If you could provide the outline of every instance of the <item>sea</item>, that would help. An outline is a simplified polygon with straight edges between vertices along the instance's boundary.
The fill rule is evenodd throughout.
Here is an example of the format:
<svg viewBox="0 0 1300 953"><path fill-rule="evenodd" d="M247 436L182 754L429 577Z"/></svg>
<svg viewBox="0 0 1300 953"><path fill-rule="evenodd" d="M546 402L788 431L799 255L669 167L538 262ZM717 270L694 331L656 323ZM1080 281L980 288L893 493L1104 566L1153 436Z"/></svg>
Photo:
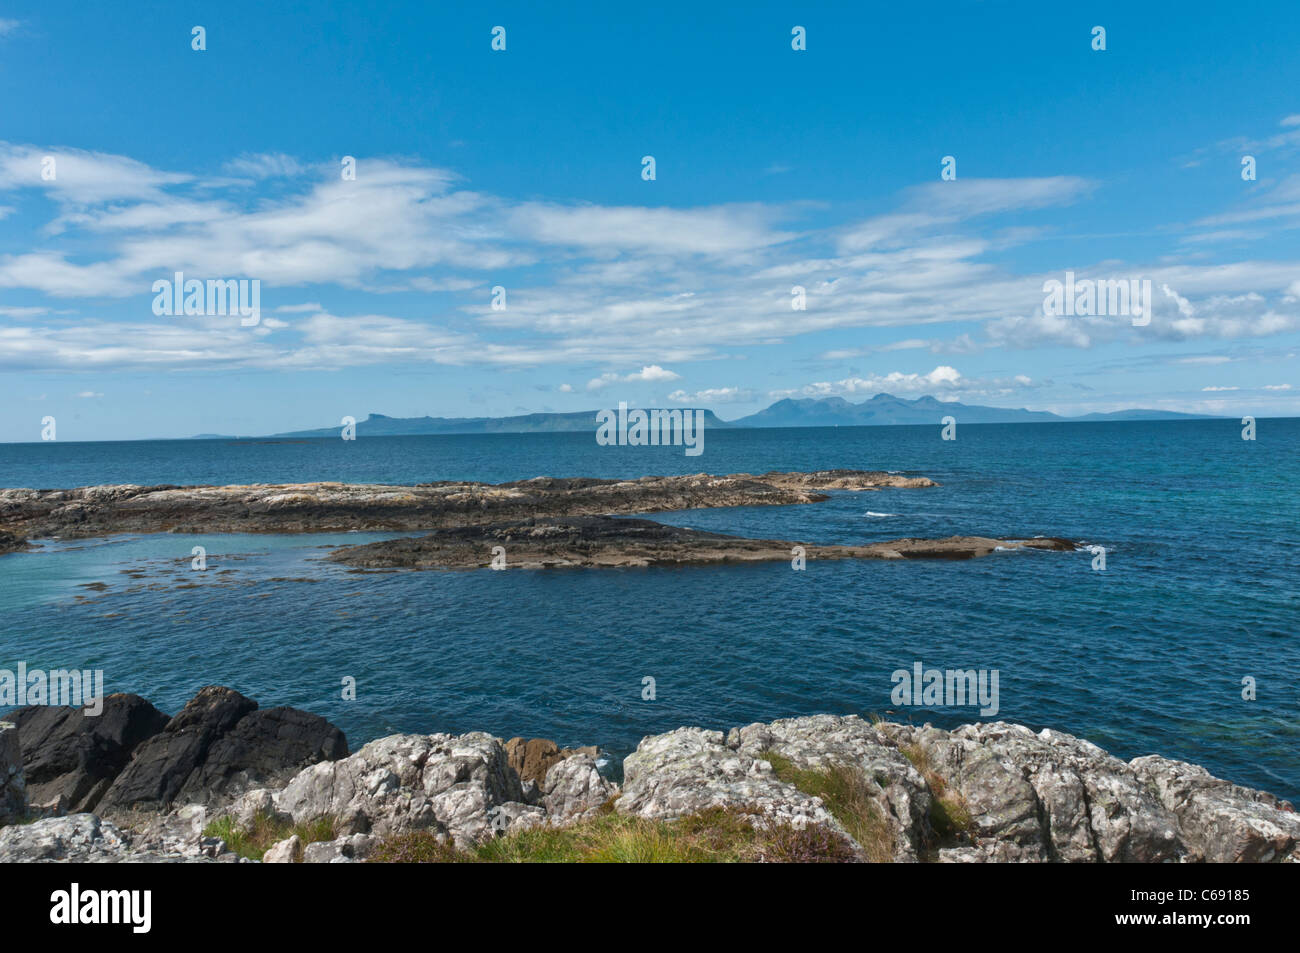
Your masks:
<svg viewBox="0 0 1300 953"><path fill-rule="evenodd" d="M96 484L230 484L332 481L408 484L441 480L509 481L543 475L633 478L646 475L856 468L929 476L938 488L831 493L825 503L694 510L652 516L676 526L828 545L965 534L1005 537L1062 536L1080 544L1076 552L1009 551L970 561L849 561L620 569L359 572L321 560L330 549L392 534L224 535L124 535L88 540L42 540L33 551L0 557L0 667L103 669L106 691L135 692L172 714L204 684L229 685L265 706L288 705L318 713L345 730L352 750L386 733L484 731L602 747L612 768L646 736L686 725L716 729L814 713L856 714L948 727L979 720L1005 720L1080 735L1124 759L1151 753L1199 763L1218 776L1295 800L1300 795L1300 419L1260 419L1252 441L1237 420L959 425L955 440L942 440L940 426L707 430L703 455L687 457L681 447L599 447L593 433L48 443L0 445L0 487L64 488ZM998 672L997 714L967 704L899 704L894 673L922 668ZM192 548L202 545L207 569L194 570Z"/></svg>

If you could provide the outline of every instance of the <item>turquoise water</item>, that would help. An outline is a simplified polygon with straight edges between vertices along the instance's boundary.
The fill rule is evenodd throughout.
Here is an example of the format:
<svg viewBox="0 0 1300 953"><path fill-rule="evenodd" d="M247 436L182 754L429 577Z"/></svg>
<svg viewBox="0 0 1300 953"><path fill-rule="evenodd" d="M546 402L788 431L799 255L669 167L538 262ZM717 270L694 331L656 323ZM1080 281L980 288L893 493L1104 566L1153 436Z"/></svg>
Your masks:
<svg viewBox="0 0 1300 953"><path fill-rule="evenodd" d="M964 426L946 443L937 426L708 432L702 457L688 458L677 448L599 448L590 434L415 437L285 442L219 441L0 445L0 485L54 487L120 482L176 484L332 480L407 483L446 479L510 480L544 474L603 476L851 467L925 474L944 484L936 489L834 494L828 502L805 506L688 511L654 517L682 526L830 544L949 534L1057 535L1107 547L1107 571L1092 571L1090 553L1005 553L965 563L813 562L801 574L782 564L673 569L364 574L319 561L328 547L382 536L137 536L43 543L37 552L0 557L0 666L103 668L107 690L135 691L173 712L202 684L225 683L267 705L288 704L323 714L345 730L352 746L393 731L474 730L550 737L563 744L600 744L617 758L644 736L688 723L718 728L814 711L874 713L950 726L980 718L976 708L897 708L890 700L892 670L913 667L998 669L1001 718L1080 734L1124 758L1152 752L1202 763L1217 775L1293 798L1300 796L1299 543L1300 419L1260 420L1257 441L1242 441L1237 421ZM189 569L194 544L209 552L206 572ZM341 699L342 677L357 678L357 700ZM1240 697L1245 675L1257 680L1257 700ZM656 699L642 700L644 676L656 679Z"/></svg>

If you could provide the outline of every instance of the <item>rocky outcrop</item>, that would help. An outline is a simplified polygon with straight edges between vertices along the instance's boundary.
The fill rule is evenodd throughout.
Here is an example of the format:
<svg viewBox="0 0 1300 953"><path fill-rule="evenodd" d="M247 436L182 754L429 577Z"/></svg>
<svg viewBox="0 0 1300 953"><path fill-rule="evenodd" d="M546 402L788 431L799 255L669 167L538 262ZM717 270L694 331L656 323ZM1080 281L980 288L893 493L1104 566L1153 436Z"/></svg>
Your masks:
<svg viewBox="0 0 1300 953"><path fill-rule="evenodd" d="M769 762L737 750L721 732L692 728L681 728L663 735L646 738L624 762L624 787L615 807L620 813L661 820L674 820L718 807L738 807L750 811L762 824L801 827L816 825L828 829L855 849L852 838L820 799L777 779Z"/></svg>
<svg viewBox="0 0 1300 953"><path fill-rule="evenodd" d="M848 767L859 773L870 790L876 813L889 829L893 860L915 861L930 837L929 818L932 796L925 780L908 759L870 724L859 718L823 715L796 719L785 719L766 724L757 723L731 730L726 743L740 755L761 759L770 754L781 756L798 770L823 770L834 765Z"/></svg>
<svg viewBox="0 0 1300 953"><path fill-rule="evenodd" d="M0 825L9 824L22 819L26 815L27 799L23 758L17 726L8 721L0 721Z"/></svg>
<svg viewBox="0 0 1300 953"><path fill-rule="evenodd" d="M795 545L802 545L806 560L853 559L971 559L1001 550L1030 549L1073 551L1077 546L1068 540L1042 537L1022 540L956 536L937 540L908 538L858 546L820 546L787 541L750 539L667 525L644 519L589 516L561 518L534 518L511 523L442 529L420 537L407 537L339 548L327 558L355 567L374 569L470 569L491 567L495 553L504 552L505 568L642 567L646 566L773 561L790 562Z"/></svg>
<svg viewBox="0 0 1300 953"><path fill-rule="evenodd" d="M192 772L173 799L181 803L199 802L210 803L223 801L232 794L261 786L283 784L305 765L347 757L348 749L344 733L317 715L286 707L254 710L239 720L233 728L213 741L201 766Z"/></svg>
<svg viewBox="0 0 1300 953"><path fill-rule="evenodd" d="M302 824L325 816L335 819L335 828L345 835L366 834L381 836L415 830L431 830L464 847L505 832L548 821L547 803L582 812L607 801L615 789L597 774L591 755L577 754L550 768L545 789L523 781L511 765L502 741L482 732L462 735L394 735L369 743L352 756L338 761L318 764L300 772L275 797L275 807Z"/></svg>
<svg viewBox="0 0 1300 953"><path fill-rule="evenodd" d="M173 802L219 804L250 787L282 782L307 764L347 755L346 739L337 728L317 716L287 708L258 709L257 703L230 689L212 686L202 690L171 720L137 695L108 695L101 716L85 716L81 709L34 706L15 712L34 803L53 802L57 810L84 811L92 808L102 814L166 810Z"/></svg>
<svg viewBox="0 0 1300 953"><path fill-rule="evenodd" d="M131 835L90 812L43 819L28 824L0 828L0 863L66 862L77 863L151 863L224 861L237 863L240 859L219 840L210 839L204 844L186 844L183 849L173 844L159 849L135 844Z"/></svg>
<svg viewBox="0 0 1300 953"><path fill-rule="evenodd" d="M535 517L564 517L673 511L693 508L812 503L826 499L825 490L871 490L935 486L929 479L874 471L834 470L817 472L649 477L631 480L544 477L507 483L444 482L402 486L330 483L224 486L114 485L62 490L0 489L0 529L18 538L86 537L118 533L176 532L180 533L325 532L356 530L418 530L508 522Z"/></svg>
<svg viewBox="0 0 1300 953"><path fill-rule="evenodd" d="M14 825L0 829L0 862L74 861L79 862L110 861L120 859L125 853L130 840L113 825L92 814L83 813L62 817L45 819L28 825Z"/></svg>
<svg viewBox="0 0 1300 953"><path fill-rule="evenodd" d="M117 693L104 697L102 712L97 716L88 716L83 709L59 706L28 706L4 716L18 725L23 750L30 800L33 804L50 805L67 812L75 813L94 810L106 789L125 767L138 746L164 729L169 718L138 695Z"/></svg>
<svg viewBox="0 0 1300 953"><path fill-rule="evenodd" d="M1184 859L1188 849L1177 819L1130 767L1091 743L1063 733L1046 730L1037 734L1023 726L999 722L964 726L950 733L927 727L882 725L882 733L901 746L915 746L946 784L963 798L975 825L975 848L988 849L1007 843L1023 850L1017 859L1075 862L1164 862Z"/></svg>
<svg viewBox="0 0 1300 953"><path fill-rule="evenodd" d="M1176 817L1182 839L1191 853L1199 859L1212 863L1269 862L1281 860L1300 863L1300 818L1291 805L1267 793L1242 787L1212 776L1203 767L1156 756L1145 756L1129 762L1136 775L1159 799L1161 804Z"/></svg>
<svg viewBox="0 0 1300 953"><path fill-rule="evenodd" d="M707 818L718 808L761 829L815 828L836 859L977 863L998 862L1300 862L1300 819L1289 802L1215 778L1200 767L1151 755L1125 763L1082 738L1000 722L972 724L948 732L931 726L868 722L856 716L819 715L746 725L725 734L692 726L645 738L625 761L622 789L600 774L591 749L562 750L543 739L502 741L488 734L404 734L377 739L350 756L305 766L282 785L248 790L216 809L189 803L126 830L86 813L0 829L0 860L235 860L225 841L203 835L208 823L224 814L245 829L259 820L279 826L285 836L264 855L264 862L347 863L366 859L386 837L427 830L443 845L464 849L529 828L575 824L612 810L624 816L664 821ZM208 689L186 708L175 734L248 718L247 700L228 690ZM313 843L308 833L324 818L333 839Z"/></svg>

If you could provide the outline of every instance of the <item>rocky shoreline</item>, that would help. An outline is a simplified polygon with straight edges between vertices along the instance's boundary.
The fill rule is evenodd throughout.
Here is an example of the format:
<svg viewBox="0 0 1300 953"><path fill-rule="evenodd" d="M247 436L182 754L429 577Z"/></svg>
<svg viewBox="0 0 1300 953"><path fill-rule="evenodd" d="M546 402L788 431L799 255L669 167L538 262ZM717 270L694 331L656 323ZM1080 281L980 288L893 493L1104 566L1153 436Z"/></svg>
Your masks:
<svg viewBox="0 0 1300 953"><path fill-rule="evenodd" d="M100 719L57 708L24 708L0 719L0 826L0 862L132 862L617 859L949 862L1300 862L1300 815L1284 800L1216 778L1198 766L1152 755L1125 762L1072 735L1001 722L966 725L954 730L820 714L712 732L695 726L646 737L624 761L621 783L602 770L598 748L561 749L545 739L501 739L481 732L390 735L350 753L341 731L315 715L286 708L265 709L231 689L209 686L170 719L137 695L109 695Z"/></svg>
<svg viewBox="0 0 1300 953"><path fill-rule="evenodd" d="M924 477L912 477L878 471L832 470L806 473L772 472L761 474L650 476L632 480L542 477L509 483L441 482L402 486L316 482L284 485L178 486L105 485L64 490L0 489L0 528L18 547L23 540L54 537L82 538L120 533L284 533L423 530L484 525L542 517L553 518L665 512L705 507L793 505L824 501L828 490L872 491L887 488L926 488L938 485Z"/></svg>

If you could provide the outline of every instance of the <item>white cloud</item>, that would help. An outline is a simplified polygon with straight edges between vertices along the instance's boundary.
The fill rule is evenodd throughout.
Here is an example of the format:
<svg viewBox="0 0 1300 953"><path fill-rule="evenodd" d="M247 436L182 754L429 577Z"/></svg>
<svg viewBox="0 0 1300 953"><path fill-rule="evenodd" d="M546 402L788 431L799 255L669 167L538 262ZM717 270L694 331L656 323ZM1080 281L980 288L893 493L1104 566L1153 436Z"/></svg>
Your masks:
<svg viewBox="0 0 1300 953"><path fill-rule="evenodd" d="M163 189L167 186L191 181L193 177L183 174L161 172L128 157L67 148L43 149L0 142L0 191L22 188L43 188L60 201L85 204L93 204L122 200L158 200L164 197ZM54 159L53 179L43 178L46 157Z"/></svg>
<svg viewBox="0 0 1300 953"><path fill-rule="evenodd" d="M266 153L262 154L245 154L225 164L224 169L231 174L247 176L256 179L297 176L303 173L304 168L294 157L279 153Z"/></svg>
<svg viewBox="0 0 1300 953"><path fill-rule="evenodd" d="M941 400L956 400L964 398L1003 398L1036 386L1032 378L1021 373L1009 378L967 378L951 366L941 365L926 373L894 372L866 377L853 377L835 381L815 382L793 390L770 391L768 397L777 398L798 396L808 398L872 396L882 392L902 397L933 396Z"/></svg>
<svg viewBox="0 0 1300 953"><path fill-rule="evenodd" d="M1179 311L1184 317L1190 317L1194 315L1194 310L1187 298L1182 297L1167 284L1161 284L1161 292L1167 297L1175 301Z"/></svg>
<svg viewBox="0 0 1300 953"><path fill-rule="evenodd" d="M770 225L777 215L773 210L760 205L737 205L683 210L666 208L577 206L572 207L528 202L509 213L512 232L522 237L545 244L574 246L611 252L628 250L656 254L691 254L714 255L755 250L789 240L793 235L773 230Z"/></svg>
<svg viewBox="0 0 1300 953"><path fill-rule="evenodd" d="M587 390L592 391L601 389L615 383L650 382L662 382L680 379L680 375L656 365L649 365L644 367L640 371L621 376L611 372L590 380L587 385Z"/></svg>
<svg viewBox="0 0 1300 953"><path fill-rule="evenodd" d="M746 402L754 399L754 393L748 389L732 387L702 389L692 393L680 389L672 392L668 395L668 400L673 402L693 405L720 404L738 402Z"/></svg>

